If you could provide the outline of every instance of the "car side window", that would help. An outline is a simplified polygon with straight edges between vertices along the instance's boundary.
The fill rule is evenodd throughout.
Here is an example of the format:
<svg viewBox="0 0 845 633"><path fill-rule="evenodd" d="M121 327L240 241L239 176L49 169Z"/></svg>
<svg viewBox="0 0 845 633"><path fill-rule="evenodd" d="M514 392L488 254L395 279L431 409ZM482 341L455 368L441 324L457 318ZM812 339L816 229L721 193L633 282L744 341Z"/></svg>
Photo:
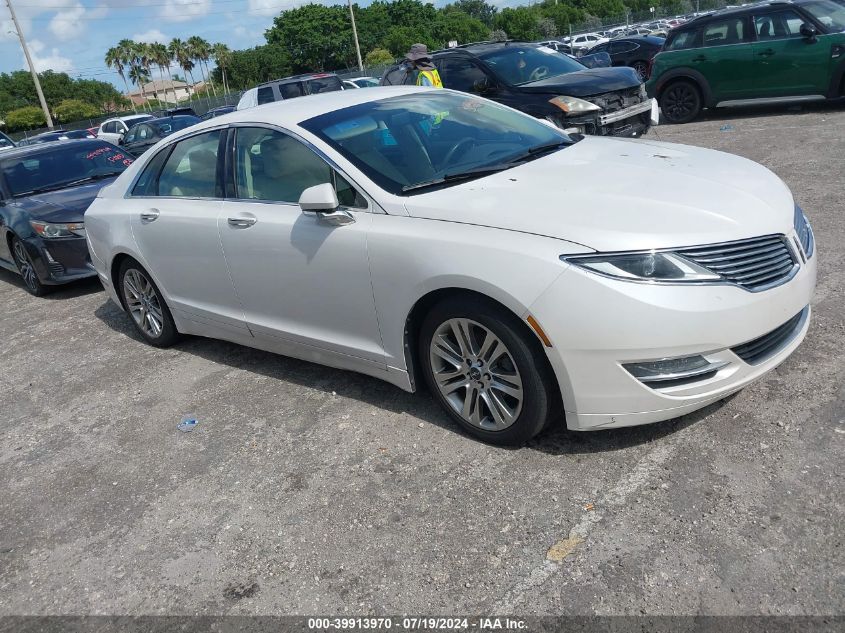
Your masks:
<svg viewBox="0 0 845 633"><path fill-rule="evenodd" d="M257 101L258 105L266 104L267 103L271 103L275 101L273 93L272 86L267 86L258 88L257 95Z"/></svg>
<svg viewBox="0 0 845 633"><path fill-rule="evenodd" d="M479 94L482 92L481 85L487 82L487 75L483 70L470 60L458 56L443 60L441 66L443 74L444 87L460 91Z"/></svg>
<svg viewBox="0 0 845 633"><path fill-rule="evenodd" d="M159 176L156 196L165 196L210 198L223 197L217 177L217 159L220 134L219 129L215 131L199 134L178 142L175 146L163 167Z"/></svg>
<svg viewBox="0 0 845 633"><path fill-rule="evenodd" d="M366 207L366 201L345 179L333 173L332 169L325 161L299 140L278 131L264 128L238 128L235 141L235 168L236 194L239 199L279 202L297 204L303 191L312 186L327 183L334 183L341 206Z"/></svg>
<svg viewBox="0 0 845 633"><path fill-rule="evenodd" d="M797 38L802 37L800 30L805 21L798 13L792 10L783 10L761 16L755 17L755 28L758 40L767 40L791 38Z"/></svg>
<svg viewBox="0 0 845 633"><path fill-rule="evenodd" d="M742 18L728 18L723 20L714 21L708 24L704 28L704 47L711 47L738 44L749 40L745 27L745 20Z"/></svg>
<svg viewBox="0 0 845 633"><path fill-rule="evenodd" d="M280 92L283 99L289 99L299 97L303 95L302 83L297 82L290 82L292 83L280 84L279 87Z"/></svg>
<svg viewBox="0 0 845 633"><path fill-rule="evenodd" d="M108 122L103 125L102 130L105 133L116 133L117 125L116 127L116 122L112 121L113 122Z"/></svg>
<svg viewBox="0 0 845 633"><path fill-rule="evenodd" d="M170 152L169 147L160 151L147 163L142 172L131 193L132 196L158 196L158 177L162 167Z"/></svg>
<svg viewBox="0 0 845 633"><path fill-rule="evenodd" d="M698 37L700 31L693 30L678 32L667 44L666 49L667 51L676 50L684 50L696 48L698 45Z"/></svg>
<svg viewBox="0 0 845 633"><path fill-rule="evenodd" d="M610 54L619 54L623 53L630 52L637 49L639 45L633 42L612 42L610 45ZM595 51L597 47L591 50Z"/></svg>

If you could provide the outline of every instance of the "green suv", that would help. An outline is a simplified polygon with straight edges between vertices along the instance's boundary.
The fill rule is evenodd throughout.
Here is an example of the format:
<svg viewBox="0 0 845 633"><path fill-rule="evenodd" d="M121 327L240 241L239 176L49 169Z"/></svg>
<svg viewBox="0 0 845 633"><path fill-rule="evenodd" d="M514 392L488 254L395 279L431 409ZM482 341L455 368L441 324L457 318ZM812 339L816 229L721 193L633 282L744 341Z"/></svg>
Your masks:
<svg viewBox="0 0 845 633"><path fill-rule="evenodd" d="M795 102L845 97L845 5L839 0L795 0L787 2L767 2L719 11L693 20L671 31L661 51L654 58L647 89L649 96L657 98L664 119L670 123L685 123L694 119L702 109L725 105L749 105L768 102Z"/></svg>

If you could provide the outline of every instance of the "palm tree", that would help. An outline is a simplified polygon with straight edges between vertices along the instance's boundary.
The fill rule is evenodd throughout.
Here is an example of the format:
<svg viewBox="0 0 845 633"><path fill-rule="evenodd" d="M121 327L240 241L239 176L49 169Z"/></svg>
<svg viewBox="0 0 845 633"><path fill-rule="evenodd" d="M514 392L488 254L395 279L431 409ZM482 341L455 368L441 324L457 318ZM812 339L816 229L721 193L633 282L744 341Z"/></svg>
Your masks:
<svg viewBox="0 0 845 633"><path fill-rule="evenodd" d="M132 66L129 72L129 77L133 84L136 84L140 86L143 94L143 87L145 83L150 81L150 76L142 65L138 64L133 66Z"/></svg>
<svg viewBox="0 0 845 633"><path fill-rule="evenodd" d="M166 46L157 42L150 45L149 54L152 62L158 66L160 71L162 82L166 81L170 79L169 68L172 58ZM164 84L165 101L169 101L167 83ZM174 93L174 102L176 100Z"/></svg>
<svg viewBox="0 0 845 633"><path fill-rule="evenodd" d="M153 62L151 55L150 44L141 42L136 44L136 54L138 58L140 66L143 68L147 77L147 81L150 81L151 76L151 66ZM157 85L153 82L153 87L155 99L159 101Z"/></svg>
<svg viewBox="0 0 845 633"><path fill-rule="evenodd" d="M117 47L111 47L106 52L104 60L107 67L114 68L121 77L125 85L127 99L130 92L129 85L124 71L125 69L123 58L120 49ZM134 102L131 102L134 113L137 113L137 109Z"/></svg>
<svg viewBox="0 0 845 633"><path fill-rule="evenodd" d="M192 55L192 57L200 62L200 69L202 74L203 69L203 65L205 66L204 81L211 86L212 92L215 98L217 96L215 87L211 78L208 68L208 61L211 55L211 47L208 41L198 36L193 36L187 40L187 44Z"/></svg>
<svg viewBox="0 0 845 633"><path fill-rule="evenodd" d="M168 47L169 52L190 79L192 86L195 82L191 71L194 66L189 53L187 45L180 39L174 38L170 43ZM175 95L175 86L174 88L174 97Z"/></svg>
<svg viewBox="0 0 845 633"><path fill-rule="evenodd" d="M138 73L134 70L141 64L138 57L138 45L133 41L128 39L124 39L118 42L117 48L119 49L123 63L130 67L130 78L134 72L137 78ZM145 89L143 83L140 84L141 93L143 98L144 106L148 106Z"/></svg>
<svg viewBox="0 0 845 633"><path fill-rule="evenodd" d="M215 63L221 70L224 93L229 94L229 88L226 75L226 67L231 63L231 52L227 45L220 43L215 43L212 48L212 53L215 59Z"/></svg>

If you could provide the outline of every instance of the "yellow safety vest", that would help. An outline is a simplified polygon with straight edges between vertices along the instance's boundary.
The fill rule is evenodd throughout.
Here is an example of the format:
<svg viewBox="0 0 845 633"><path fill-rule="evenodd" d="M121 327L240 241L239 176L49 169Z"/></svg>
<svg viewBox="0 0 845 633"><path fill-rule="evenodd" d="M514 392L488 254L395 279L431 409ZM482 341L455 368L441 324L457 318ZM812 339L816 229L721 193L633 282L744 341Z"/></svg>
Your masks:
<svg viewBox="0 0 845 633"><path fill-rule="evenodd" d="M435 68L434 70L421 70L417 78L416 85L421 86L423 85L422 81L424 76L426 78L431 86L438 88L442 88L443 86L438 72Z"/></svg>

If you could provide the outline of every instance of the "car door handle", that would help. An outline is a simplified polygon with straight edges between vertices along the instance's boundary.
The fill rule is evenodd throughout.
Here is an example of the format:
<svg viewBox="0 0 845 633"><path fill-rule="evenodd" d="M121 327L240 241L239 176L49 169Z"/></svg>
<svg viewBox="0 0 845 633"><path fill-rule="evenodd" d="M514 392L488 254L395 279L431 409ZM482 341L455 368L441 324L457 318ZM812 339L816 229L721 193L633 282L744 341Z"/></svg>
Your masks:
<svg viewBox="0 0 845 633"><path fill-rule="evenodd" d="M701 62L706 61L707 57L703 55L699 55L691 60L691 61L696 62Z"/></svg>
<svg viewBox="0 0 845 633"><path fill-rule="evenodd" d="M757 54L758 55L767 57L775 54L775 51L771 49L767 49Z"/></svg>
<svg viewBox="0 0 845 633"><path fill-rule="evenodd" d="M153 208L148 210L141 213L140 216L141 220L148 223L155 221L159 217L160 213L158 209Z"/></svg>
<svg viewBox="0 0 845 633"><path fill-rule="evenodd" d="M228 217L228 224L233 227L246 228L253 226L257 222L257 218L232 217Z"/></svg>

